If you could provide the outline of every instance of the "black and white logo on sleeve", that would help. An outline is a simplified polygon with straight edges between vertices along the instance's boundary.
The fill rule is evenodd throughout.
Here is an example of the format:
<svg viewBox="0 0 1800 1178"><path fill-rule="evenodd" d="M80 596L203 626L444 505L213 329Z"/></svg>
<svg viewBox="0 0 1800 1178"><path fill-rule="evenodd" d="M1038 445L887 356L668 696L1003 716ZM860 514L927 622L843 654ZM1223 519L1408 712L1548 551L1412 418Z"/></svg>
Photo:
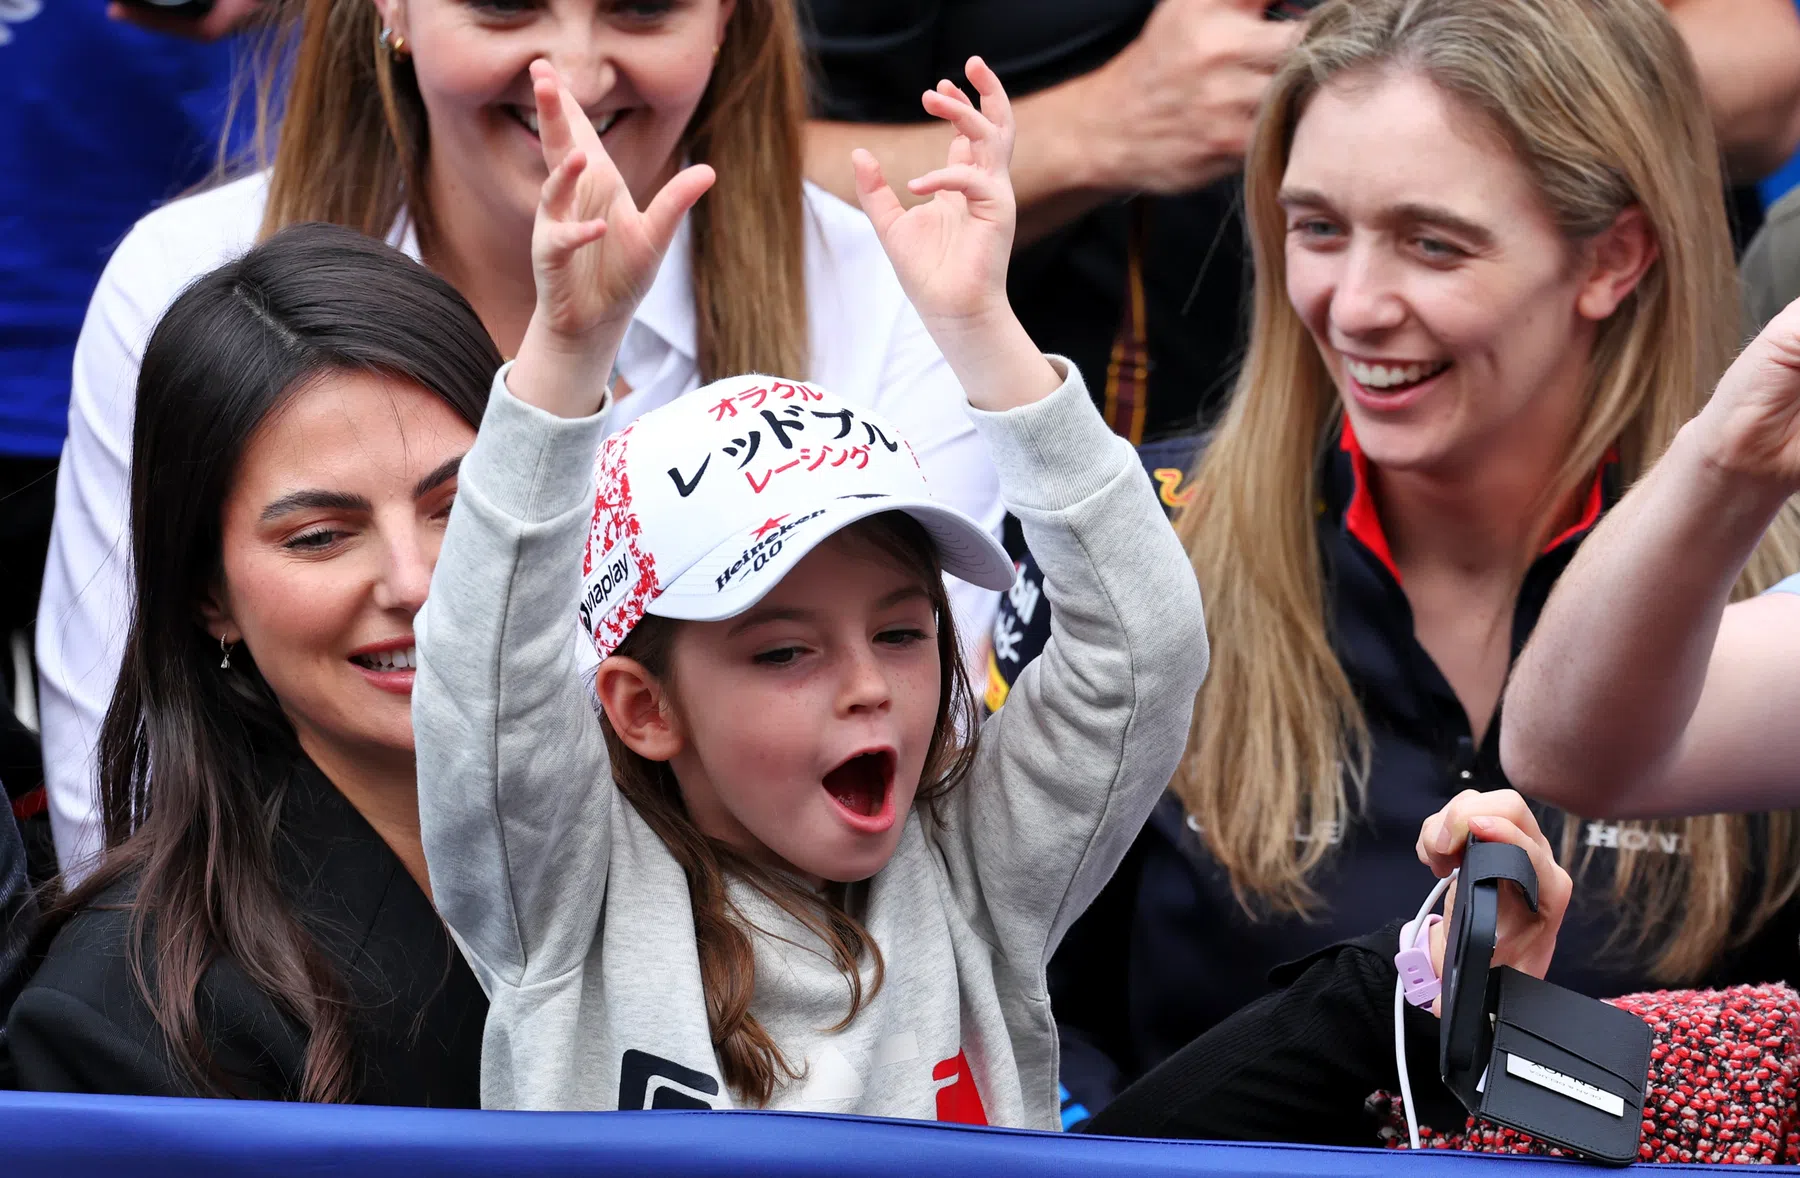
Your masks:
<svg viewBox="0 0 1800 1178"><path fill-rule="evenodd" d="M623 1052L619 1084L619 1110L670 1109L709 1110L716 1107L708 1097L717 1098L721 1090L720 1082L712 1076L649 1053L633 1049Z"/></svg>

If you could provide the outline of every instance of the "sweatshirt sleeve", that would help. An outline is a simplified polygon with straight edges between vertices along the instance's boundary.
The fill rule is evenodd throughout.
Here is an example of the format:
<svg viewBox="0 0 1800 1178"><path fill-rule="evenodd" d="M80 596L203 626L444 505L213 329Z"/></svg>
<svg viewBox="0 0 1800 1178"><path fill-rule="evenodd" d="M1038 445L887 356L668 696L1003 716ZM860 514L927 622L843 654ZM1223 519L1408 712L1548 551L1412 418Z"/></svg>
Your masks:
<svg viewBox="0 0 1800 1178"><path fill-rule="evenodd" d="M1197 580L1128 442L1110 432L1092 405L1078 370L1064 359L1052 361L1066 375L1062 387L1037 403L1000 413L971 412L999 471L1003 499L1019 520L1042 571L1052 630L1043 654L1022 673L1003 708L983 725L972 777L951 795L948 829L939 839L955 900L1003 955L1029 975L1040 972L1056 943L1111 877L1168 782L1184 747L1195 697L1208 665L1208 646Z"/></svg>
<svg viewBox="0 0 1800 1178"><path fill-rule="evenodd" d="M556 976L580 964L591 945L604 897L615 790L604 740L578 660L579 553L591 518L593 458L603 434L604 413L580 420L562 419L521 402L505 388L510 364L499 371L477 439L461 465L458 492L424 609L415 624L420 660L413 696L421 826L434 903L461 944L485 990Z"/></svg>

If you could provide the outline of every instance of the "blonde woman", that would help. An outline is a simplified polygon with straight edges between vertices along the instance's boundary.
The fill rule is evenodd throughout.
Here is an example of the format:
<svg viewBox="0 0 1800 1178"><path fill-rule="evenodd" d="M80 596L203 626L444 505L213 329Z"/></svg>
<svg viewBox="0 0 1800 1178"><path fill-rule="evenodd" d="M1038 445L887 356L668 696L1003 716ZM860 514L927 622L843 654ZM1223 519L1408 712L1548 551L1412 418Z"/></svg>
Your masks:
<svg viewBox="0 0 1800 1178"><path fill-rule="evenodd" d="M97 288L76 353L71 418L38 633L45 751L59 856L75 872L98 844L92 749L123 644L126 494L134 380L147 328L188 282L287 224L324 220L385 238L421 258L469 299L504 356L515 355L536 301L528 243L544 173L527 65L545 57L564 77L636 196L646 201L683 162L711 164L719 183L686 220L626 336L616 372L625 395L613 427L715 378L750 371L804 374L882 413L907 433L936 492L996 529L1001 518L995 474L963 408L963 394L905 299L865 217L801 179L804 74L792 0L295 0L286 35L271 50L287 84L268 106L282 111L270 169L172 204L145 218L120 245ZM950 592L967 633L980 633L992 616L992 595L959 585Z"/></svg>
<svg viewBox="0 0 1800 1178"><path fill-rule="evenodd" d="M1414 909L1419 893L1412 853L1419 822L1463 789L1503 789L1497 704L1512 661L1556 580L1590 528L1698 410L1736 345L1737 309L1715 143L1688 53L1655 0L1357 0L1320 7L1297 54L1277 73L1246 163L1247 213L1257 268L1252 339L1235 397L1196 465L1177 523L1208 601L1214 652L1180 771L1125 867L1058 955L1051 980L1064 1035L1063 1083L1089 1109L1267 988L1267 970ZM1601 996L1671 981L1791 978L1796 967L1793 818L1786 814L1637 825L1571 820L1541 807L1539 815L1578 884L1551 980ZM1790 508L1751 557L1736 592L1753 594L1800 566L1800 531Z"/></svg>

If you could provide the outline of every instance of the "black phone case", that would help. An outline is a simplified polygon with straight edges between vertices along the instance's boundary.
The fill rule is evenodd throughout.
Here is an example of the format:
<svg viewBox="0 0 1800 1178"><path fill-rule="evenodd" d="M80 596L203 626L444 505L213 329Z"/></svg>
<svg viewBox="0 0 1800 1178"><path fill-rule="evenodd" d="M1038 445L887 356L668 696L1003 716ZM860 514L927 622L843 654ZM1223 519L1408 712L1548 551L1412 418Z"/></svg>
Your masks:
<svg viewBox="0 0 1800 1178"><path fill-rule="evenodd" d="M1476 1114L1598 1161L1626 1165L1637 1161L1652 1039L1651 1027L1632 1014L1505 967L1501 970L1491 1065ZM1537 1080L1514 1074L1521 1060L1528 1066L1522 1069ZM1596 1107L1611 1098L1616 1108Z"/></svg>
<svg viewBox="0 0 1800 1178"><path fill-rule="evenodd" d="M1537 907L1537 878L1525 851L1509 844L1484 843L1471 838L1465 849L1447 941L1440 1040L1440 1070L1445 1083L1472 1113L1588 1159L1623 1166L1637 1160L1652 1039L1651 1027L1632 1014L1509 968L1490 969L1497 931L1500 889L1508 883L1518 885L1531 908Z"/></svg>
<svg viewBox="0 0 1800 1178"><path fill-rule="evenodd" d="M1454 892L1445 956L1440 1029L1440 1073L1445 1083L1472 1112L1480 1099L1478 1087L1492 1054L1493 1025L1489 1018L1497 1001L1498 976L1489 969L1498 928L1499 888L1507 880L1519 887L1533 911L1537 907L1536 875L1524 850L1510 844L1485 842L1469 838Z"/></svg>

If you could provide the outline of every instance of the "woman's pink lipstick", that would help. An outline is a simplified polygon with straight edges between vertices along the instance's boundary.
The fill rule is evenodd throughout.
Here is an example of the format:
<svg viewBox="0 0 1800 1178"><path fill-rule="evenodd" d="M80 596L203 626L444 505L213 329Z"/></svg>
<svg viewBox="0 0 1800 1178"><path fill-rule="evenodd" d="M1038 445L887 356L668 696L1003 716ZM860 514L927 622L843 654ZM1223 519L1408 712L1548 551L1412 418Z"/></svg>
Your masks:
<svg viewBox="0 0 1800 1178"><path fill-rule="evenodd" d="M380 690L399 695L410 696L414 684L417 654L415 636L408 635L365 645L352 651L349 656L350 663L370 684ZM407 666L402 667L389 665L394 661L380 657L393 655L397 652L405 652Z"/></svg>

